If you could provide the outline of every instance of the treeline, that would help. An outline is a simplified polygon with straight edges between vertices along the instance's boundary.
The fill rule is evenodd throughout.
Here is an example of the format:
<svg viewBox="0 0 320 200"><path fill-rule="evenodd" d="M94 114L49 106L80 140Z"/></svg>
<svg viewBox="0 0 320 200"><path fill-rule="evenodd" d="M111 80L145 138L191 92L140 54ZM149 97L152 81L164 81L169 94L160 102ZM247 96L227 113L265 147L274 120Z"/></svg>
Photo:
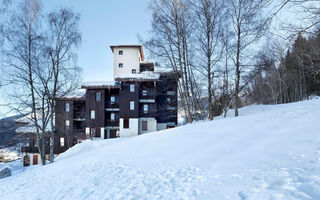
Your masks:
<svg viewBox="0 0 320 200"><path fill-rule="evenodd" d="M320 22L319 15L320 8L312 7L312 1L305 0L297 1L285 0L281 1L263 0L151 0L149 8L152 12L152 23L151 38L145 40L141 39L143 45L147 48L149 55L164 67L170 68L180 74L182 78L179 81L179 102L188 122L201 119L211 119L223 113L224 117L229 109L233 107L235 116L238 116L238 108L248 103L279 103L296 101L304 99L317 90L316 71L318 66L315 43L318 37L302 38L302 33L314 31ZM275 52L266 52L265 46L261 47L262 42L274 37L271 33L271 26L276 19L278 13L284 8L288 6L303 8L308 15L310 22L306 27L296 27L291 24L286 25L286 33L292 37L296 37L294 34L301 33L289 53L280 62Z"/></svg>
<svg viewBox="0 0 320 200"><path fill-rule="evenodd" d="M273 104L286 103L304 100L309 98L312 95L320 95L320 32L307 38L304 37L300 34L294 42L292 46L283 57L280 55L280 62L276 65L276 59L278 56L274 54L277 52L266 52L266 58L268 53L273 56L268 58L272 64L265 69L253 80L252 84L248 89L248 93L252 102L264 104ZM275 51L273 49L267 51Z"/></svg>

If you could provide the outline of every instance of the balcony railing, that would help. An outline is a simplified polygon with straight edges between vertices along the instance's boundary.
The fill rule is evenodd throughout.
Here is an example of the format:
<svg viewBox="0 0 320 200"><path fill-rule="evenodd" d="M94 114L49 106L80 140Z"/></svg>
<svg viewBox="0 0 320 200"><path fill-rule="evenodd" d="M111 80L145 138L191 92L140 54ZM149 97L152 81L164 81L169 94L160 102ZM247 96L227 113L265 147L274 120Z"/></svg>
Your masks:
<svg viewBox="0 0 320 200"><path fill-rule="evenodd" d="M85 120L85 114L87 113L83 112L74 112L74 119L83 120Z"/></svg>
<svg viewBox="0 0 320 200"><path fill-rule="evenodd" d="M119 126L119 120L106 120L106 126L117 127Z"/></svg>
<svg viewBox="0 0 320 200"><path fill-rule="evenodd" d="M106 108L119 108L119 103L117 102L106 102Z"/></svg>
<svg viewBox="0 0 320 200"><path fill-rule="evenodd" d="M74 129L74 133L79 134L85 133L85 129L76 129L78 128Z"/></svg>

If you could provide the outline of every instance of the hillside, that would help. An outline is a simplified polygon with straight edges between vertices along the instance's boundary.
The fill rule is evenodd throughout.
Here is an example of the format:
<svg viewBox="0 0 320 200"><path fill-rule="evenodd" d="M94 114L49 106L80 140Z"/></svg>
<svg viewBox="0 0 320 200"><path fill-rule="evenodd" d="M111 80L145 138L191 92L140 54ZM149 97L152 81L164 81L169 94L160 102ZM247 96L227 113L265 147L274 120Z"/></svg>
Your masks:
<svg viewBox="0 0 320 200"><path fill-rule="evenodd" d="M55 163L44 166L31 167L11 177L0 180L0 199L12 200L23 199L71 199L135 199L193 199L210 200L278 199L288 200L303 199L320 199L320 99L281 105L254 105L240 109L240 117L236 118L217 119L211 122L200 122L165 131L143 135L137 137L85 142L76 146L57 158Z"/></svg>
<svg viewBox="0 0 320 200"><path fill-rule="evenodd" d="M13 146L22 141L23 141L23 137L19 136L15 131L18 127L19 129L19 125L16 124L15 120L23 116L24 115L16 115L14 116L9 117L1 119L0 120L0 147L3 146L7 147L9 146Z"/></svg>

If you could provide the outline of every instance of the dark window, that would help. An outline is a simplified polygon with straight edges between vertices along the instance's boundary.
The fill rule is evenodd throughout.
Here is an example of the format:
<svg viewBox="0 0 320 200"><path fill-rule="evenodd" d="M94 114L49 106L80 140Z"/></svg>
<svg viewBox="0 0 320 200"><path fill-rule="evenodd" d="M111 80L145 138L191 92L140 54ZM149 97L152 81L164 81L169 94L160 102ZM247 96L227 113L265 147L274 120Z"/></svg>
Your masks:
<svg viewBox="0 0 320 200"><path fill-rule="evenodd" d="M142 121L142 131L147 131L148 130L147 123L148 125L147 121Z"/></svg>
<svg viewBox="0 0 320 200"><path fill-rule="evenodd" d="M123 124L123 128L129 128L129 120L130 119L126 118L122 121L124 121Z"/></svg>
<svg viewBox="0 0 320 200"><path fill-rule="evenodd" d="M101 92L96 92L96 101L100 102L101 100Z"/></svg>
<svg viewBox="0 0 320 200"><path fill-rule="evenodd" d="M136 74L136 69L132 69L132 74Z"/></svg>
<svg viewBox="0 0 320 200"><path fill-rule="evenodd" d="M119 52L119 55L123 55L123 51L121 49Z"/></svg>
<svg viewBox="0 0 320 200"><path fill-rule="evenodd" d="M119 68L123 68L123 63L119 63Z"/></svg>

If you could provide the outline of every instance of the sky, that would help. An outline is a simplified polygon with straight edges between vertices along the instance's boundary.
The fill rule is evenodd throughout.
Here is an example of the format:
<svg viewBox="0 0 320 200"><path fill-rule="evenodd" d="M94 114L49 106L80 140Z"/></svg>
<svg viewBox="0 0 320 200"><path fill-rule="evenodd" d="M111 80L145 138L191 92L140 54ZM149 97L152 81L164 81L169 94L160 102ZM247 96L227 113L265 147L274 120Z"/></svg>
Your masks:
<svg viewBox="0 0 320 200"><path fill-rule="evenodd" d="M78 51L78 64L83 70L83 81L103 81L112 80L113 76L112 77L113 72L112 68L113 64L113 56L109 46L111 45L126 44L138 44L138 34L146 38L151 27L151 13L148 9L148 0L96 0L92 1L88 0L45 0L43 3L44 10L49 11L58 8L62 6L70 8L81 14L80 29L82 33L82 43Z"/></svg>
<svg viewBox="0 0 320 200"><path fill-rule="evenodd" d="M49 12L64 7L71 8L81 16L80 27L79 27L82 34L82 43L78 50L78 65L83 69L82 73L83 81L107 81L113 79L113 55L109 45L130 44L139 44L138 35L140 35L144 38L148 37L148 33L151 29L151 13L148 9L149 0L96 0L92 1L88 0L43 0L42 2L43 12ZM0 119L6 116L14 115L14 113L7 113L8 109L5 107L0 107ZM0 103L6 103L6 98L0 95Z"/></svg>

